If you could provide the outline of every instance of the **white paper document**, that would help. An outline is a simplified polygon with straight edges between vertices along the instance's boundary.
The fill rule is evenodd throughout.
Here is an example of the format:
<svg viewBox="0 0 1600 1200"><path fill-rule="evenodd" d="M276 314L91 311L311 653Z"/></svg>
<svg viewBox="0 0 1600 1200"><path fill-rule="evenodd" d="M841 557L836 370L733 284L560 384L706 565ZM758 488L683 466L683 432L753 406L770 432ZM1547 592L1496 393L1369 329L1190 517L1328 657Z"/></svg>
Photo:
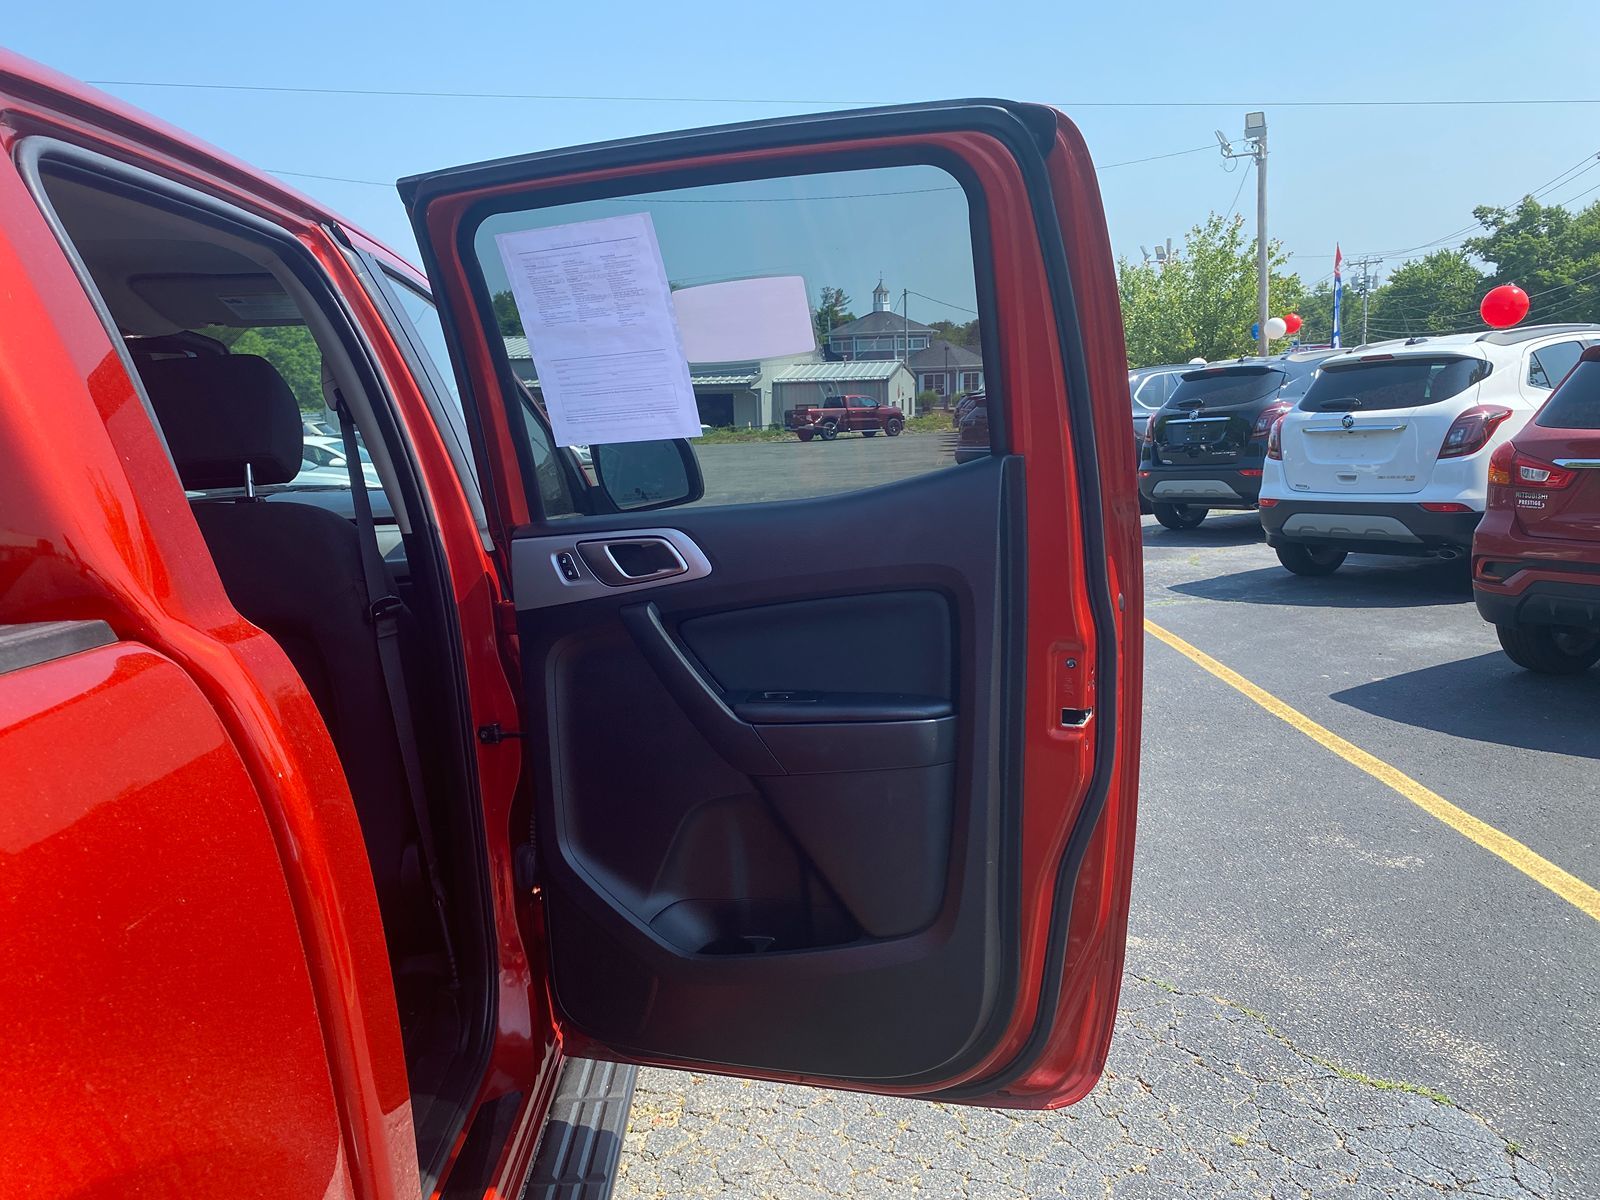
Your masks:
<svg viewBox="0 0 1600 1200"><path fill-rule="evenodd" d="M497 235L496 241L525 331L557 444L583 445L698 437L701 425L664 265L650 215L640 213Z"/></svg>

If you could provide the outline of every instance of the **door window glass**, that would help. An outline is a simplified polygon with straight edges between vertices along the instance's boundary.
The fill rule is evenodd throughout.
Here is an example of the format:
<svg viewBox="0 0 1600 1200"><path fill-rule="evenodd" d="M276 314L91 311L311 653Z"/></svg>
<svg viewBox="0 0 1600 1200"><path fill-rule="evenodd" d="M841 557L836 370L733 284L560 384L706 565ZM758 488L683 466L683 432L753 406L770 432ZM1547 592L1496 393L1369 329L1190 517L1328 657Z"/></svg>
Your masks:
<svg viewBox="0 0 1600 1200"><path fill-rule="evenodd" d="M1579 341L1568 341L1541 348L1530 355L1529 383L1536 388L1553 389L1567 374L1577 362L1584 348Z"/></svg>
<svg viewBox="0 0 1600 1200"><path fill-rule="evenodd" d="M411 323L426 354L437 371L437 381L452 400L458 413L462 410L458 387L453 373L449 368L449 359L441 321L433 301L407 284L391 276L390 294Z"/></svg>
<svg viewBox="0 0 1600 1200"><path fill-rule="evenodd" d="M1139 383L1135 398L1140 405L1149 409L1159 409L1164 402L1169 391L1167 382L1171 377L1164 373L1158 373L1148 376Z"/></svg>
<svg viewBox="0 0 1600 1200"><path fill-rule="evenodd" d="M967 196L953 175L930 165L901 166L716 184L498 213L485 218L475 233L475 253L512 369L538 404L548 405L544 382L569 368L571 359L545 361L554 294L578 322L595 312L620 313L615 277L602 268L535 265L502 254L500 236L645 213L657 240L701 429L692 442L706 483L702 505L781 500L873 487L956 466L952 417L920 383L945 364L934 339L950 340L981 359L978 291ZM700 325L711 284L764 289L794 288L787 329L801 336L789 344L776 334L771 310L755 305L723 305L715 338ZM617 381L643 404L683 394L658 372ZM537 311L531 337L512 287L508 260ZM984 372L975 365L960 376L964 389L979 388ZM705 424L710 398L721 417ZM837 414L825 431L817 413ZM939 363L916 361L939 353Z"/></svg>
<svg viewBox="0 0 1600 1200"><path fill-rule="evenodd" d="M1600 429L1600 362L1588 361L1581 363L1538 413L1535 423L1539 426L1548 428L1592 430Z"/></svg>
<svg viewBox="0 0 1600 1200"><path fill-rule="evenodd" d="M1299 406L1302 411L1327 412L1390 410L1438 403L1460 394L1477 384L1490 373L1490 363L1480 358L1451 355L1405 355L1392 358L1364 360L1323 367L1314 377Z"/></svg>

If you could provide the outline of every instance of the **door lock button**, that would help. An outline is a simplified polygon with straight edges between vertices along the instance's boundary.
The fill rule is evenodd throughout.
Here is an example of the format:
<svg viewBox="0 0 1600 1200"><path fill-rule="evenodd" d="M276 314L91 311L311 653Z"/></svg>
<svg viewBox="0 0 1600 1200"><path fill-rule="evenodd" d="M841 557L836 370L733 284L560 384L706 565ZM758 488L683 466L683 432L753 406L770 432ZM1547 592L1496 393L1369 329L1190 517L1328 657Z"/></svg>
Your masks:
<svg viewBox="0 0 1600 1200"><path fill-rule="evenodd" d="M581 573L572 554L566 551L560 551L556 557L556 565L563 578L569 582L576 582L581 579Z"/></svg>

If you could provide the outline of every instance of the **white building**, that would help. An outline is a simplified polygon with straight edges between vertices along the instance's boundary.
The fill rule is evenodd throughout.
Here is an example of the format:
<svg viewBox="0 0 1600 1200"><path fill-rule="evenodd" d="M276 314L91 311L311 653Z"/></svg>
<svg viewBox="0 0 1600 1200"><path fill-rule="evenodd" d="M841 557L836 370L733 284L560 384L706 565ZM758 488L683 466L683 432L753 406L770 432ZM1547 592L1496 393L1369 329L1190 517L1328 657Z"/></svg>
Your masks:
<svg viewBox="0 0 1600 1200"><path fill-rule="evenodd" d="M797 407L816 406L827 396L862 395L874 398L885 404L897 406L908 416L915 415L915 377L903 362L888 360L869 360L845 362L797 362L778 373L773 380L775 423L781 423L786 410Z"/></svg>
<svg viewBox="0 0 1600 1200"><path fill-rule="evenodd" d="M916 414L917 378L904 362L891 359L825 362L816 351L802 354L755 361L724 363L690 363L690 372L702 423L715 427L759 428L783 425L785 410L799 406L817 405L829 395L864 395L901 408L908 416ZM515 375L531 386L537 386L537 374L525 336L506 336L503 340Z"/></svg>

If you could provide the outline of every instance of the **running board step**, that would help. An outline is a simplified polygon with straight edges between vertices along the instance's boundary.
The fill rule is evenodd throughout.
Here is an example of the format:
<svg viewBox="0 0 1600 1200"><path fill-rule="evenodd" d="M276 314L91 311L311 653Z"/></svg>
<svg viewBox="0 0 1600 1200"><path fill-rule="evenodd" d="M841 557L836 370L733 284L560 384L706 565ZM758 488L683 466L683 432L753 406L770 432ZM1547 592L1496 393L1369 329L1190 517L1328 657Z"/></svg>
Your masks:
<svg viewBox="0 0 1600 1200"><path fill-rule="evenodd" d="M636 1066L583 1059L566 1060L521 1200L608 1200L615 1181L638 1071Z"/></svg>

